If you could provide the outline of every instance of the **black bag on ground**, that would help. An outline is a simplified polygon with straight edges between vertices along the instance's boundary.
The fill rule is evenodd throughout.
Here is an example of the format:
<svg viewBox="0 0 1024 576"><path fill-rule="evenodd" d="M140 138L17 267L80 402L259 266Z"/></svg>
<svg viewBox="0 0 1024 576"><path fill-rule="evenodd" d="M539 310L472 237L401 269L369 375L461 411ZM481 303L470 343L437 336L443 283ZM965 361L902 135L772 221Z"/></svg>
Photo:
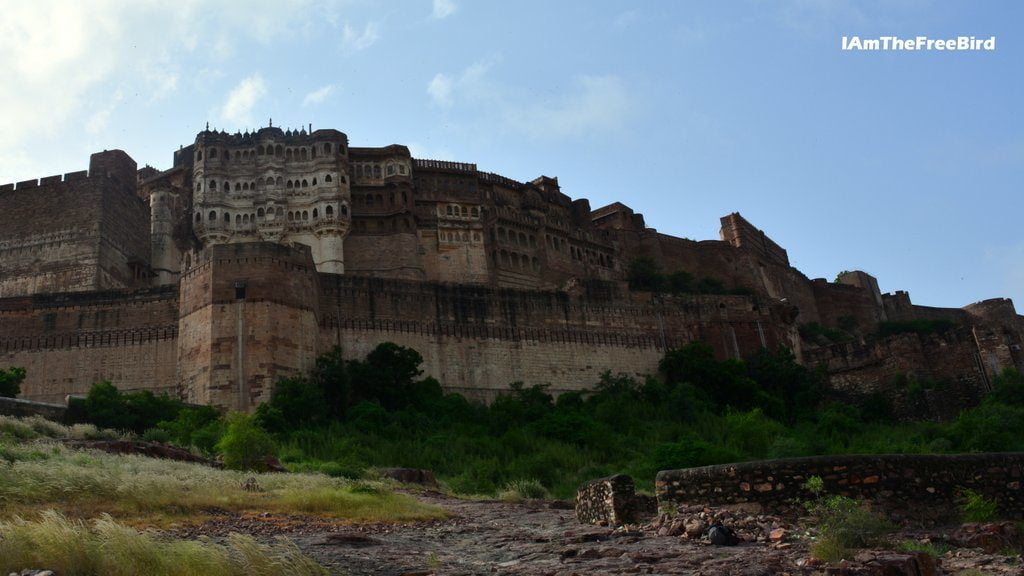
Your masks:
<svg viewBox="0 0 1024 576"><path fill-rule="evenodd" d="M713 545L722 546L732 546L738 544L740 541L734 530L717 522L709 528L707 532L707 536L709 540Z"/></svg>

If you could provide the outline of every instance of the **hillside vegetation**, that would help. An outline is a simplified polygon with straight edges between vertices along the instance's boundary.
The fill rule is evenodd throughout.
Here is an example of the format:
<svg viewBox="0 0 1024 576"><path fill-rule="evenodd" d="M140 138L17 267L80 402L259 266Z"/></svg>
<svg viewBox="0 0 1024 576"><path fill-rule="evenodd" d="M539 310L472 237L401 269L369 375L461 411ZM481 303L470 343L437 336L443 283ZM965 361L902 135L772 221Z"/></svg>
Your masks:
<svg viewBox="0 0 1024 576"><path fill-rule="evenodd" d="M842 453L936 453L1023 450L1024 440L1017 432L1024 427L1024 377L1010 370L997 379L995 393L951 422L895 422L883 397L869 397L860 405L846 405L828 397L823 374L799 365L788 349L764 350L748 361L716 360L707 345L697 342L666 354L660 365L661 376L640 381L624 375L605 374L591 392L566 393L554 398L542 387L516 384L489 406L444 392L436 379L420 377L421 356L414 350L389 343L380 345L363 360L343 360L339 349L321 357L311 375L278 382L271 401L259 408L254 422L271 437L266 449L275 452L291 470L323 473L336 477L360 478L372 467L401 466L432 469L457 494L494 494L522 490L570 498L582 481L614 473L633 475L641 488L652 489L657 470L756 459ZM211 408L184 408L180 403L144 393L122 394L108 384L99 384L84 403L81 416L102 425L145 432L149 438L172 441L210 453L225 449L226 420Z"/></svg>

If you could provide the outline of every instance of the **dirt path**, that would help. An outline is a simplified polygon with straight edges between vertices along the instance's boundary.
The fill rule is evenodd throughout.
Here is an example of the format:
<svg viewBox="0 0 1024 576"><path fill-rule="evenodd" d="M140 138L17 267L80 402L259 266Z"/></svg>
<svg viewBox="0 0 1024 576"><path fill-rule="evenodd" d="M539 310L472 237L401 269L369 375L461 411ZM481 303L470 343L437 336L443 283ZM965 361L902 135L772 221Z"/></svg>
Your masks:
<svg viewBox="0 0 1024 576"><path fill-rule="evenodd" d="M748 542L732 547L717 547L676 536L660 535L654 525L628 530L577 524L573 510L558 502L514 503L460 500L435 493L418 493L417 499L444 507L453 515L445 520L402 525L346 525L314 518L269 515L221 516L201 526L181 531L178 536L225 535L233 530L265 538L284 534L335 574L398 576L460 575L542 575L559 576L601 574L661 574L761 576L827 574L858 575L882 574L928 576L978 570L967 574L1024 575L1018 558L983 553L979 550L962 549L942 557L930 572L908 564L908 555L882 551L860 552L857 561L842 568L820 566L809 560L806 540L787 538L788 542ZM898 568L882 568L885 561Z"/></svg>

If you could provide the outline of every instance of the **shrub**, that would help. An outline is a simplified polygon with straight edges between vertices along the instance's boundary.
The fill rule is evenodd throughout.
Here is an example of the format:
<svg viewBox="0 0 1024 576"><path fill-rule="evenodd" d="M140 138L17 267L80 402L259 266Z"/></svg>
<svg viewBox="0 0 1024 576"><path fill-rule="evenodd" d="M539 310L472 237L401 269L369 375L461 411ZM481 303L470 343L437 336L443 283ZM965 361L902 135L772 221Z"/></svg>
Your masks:
<svg viewBox="0 0 1024 576"><path fill-rule="evenodd" d="M520 501L528 499L536 499L547 498L549 494L546 488L537 479L521 479L508 482L503 491L499 493L499 498L506 501Z"/></svg>
<svg viewBox="0 0 1024 576"><path fill-rule="evenodd" d="M4 370L0 370L0 397L6 397L15 398L21 391L20 386L26 375L25 369L20 367L11 367Z"/></svg>
<svg viewBox="0 0 1024 576"><path fill-rule="evenodd" d="M986 522L994 520L997 516L998 504L996 500L988 498L981 494L973 490L964 488L958 491L958 502L962 517L965 522Z"/></svg>
<svg viewBox="0 0 1024 576"><path fill-rule="evenodd" d="M218 452L222 455L225 467L238 470L266 471L268 464L268 460L274 456L274 444L268 433L258 426L254 417L243 413L232 413L227 420L228 424L226 432L217 445Z"/></svg>
<svg viewBox="0 0 1024 576"><path fill-rule="evenodd" d="M850 549L876 545L884 535L890 533L894 528L887 518L872 509L866 502L839 495L824 495L824 481L819 477L815 476L808 479L803 487L814 495L815 499L805 503L805 507L815 519L819 537L812 546L812 554L819 559L834 562L850 556Z"/></svg>

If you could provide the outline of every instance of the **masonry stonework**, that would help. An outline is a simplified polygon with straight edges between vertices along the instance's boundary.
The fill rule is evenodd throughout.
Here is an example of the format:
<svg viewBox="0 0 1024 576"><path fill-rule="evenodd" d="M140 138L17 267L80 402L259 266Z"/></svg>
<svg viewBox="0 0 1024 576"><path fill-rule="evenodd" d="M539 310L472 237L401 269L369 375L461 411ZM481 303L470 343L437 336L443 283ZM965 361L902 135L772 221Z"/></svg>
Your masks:
<svg viewBox="0 0 1024 576"><path fill-rule="evenodd" d="M238 134L206 130L176 152L170 169L138 168L128 154L118 150L93 154L89 170L0 186L0 208L10 223L0 235L0 364L27 367L23 397L54 402L106 378L124 389L148 389L230 409L249 410L268 398L275 380L309 371L317 355L339 345L347 358L360 358L384 340L415 348L424 356L424 370L452 391L489 401L515 381L547 385L554 393L589 388L606 372L653 375L665 351L700 338L721 358L745 358L763 347L788 346L804 364L827 366L834 389L854 397L878 391L899 398L898 410L917 414L923 401L937 417L949 416L947 408L977 401L1006 367L1024 368L1024 321L1008 299L989 300L958 309L915 306L907 293L881 294L876 279L860 270L841 274L836 283L810 279L789 265L788 252L737 212L722 218L720 240L692 241L647 228L643 216L620 202L592 210L589 201L563 195L557 178L541 176L526 182L479 170L475 164L413 158L407 146L351 147L345 133L329 130L266 128ZM721 294L656 294L630 291L626 282L630 263L641 256L652 259L665 273L682 272L720 287ZM954 328L941 334L878 336L885 321L947 320ZM891 387L905 375L942 381L944 386L909 399ZM833 345L800 337L801 326L815 324L849 330L849 338Z"/></svg>

